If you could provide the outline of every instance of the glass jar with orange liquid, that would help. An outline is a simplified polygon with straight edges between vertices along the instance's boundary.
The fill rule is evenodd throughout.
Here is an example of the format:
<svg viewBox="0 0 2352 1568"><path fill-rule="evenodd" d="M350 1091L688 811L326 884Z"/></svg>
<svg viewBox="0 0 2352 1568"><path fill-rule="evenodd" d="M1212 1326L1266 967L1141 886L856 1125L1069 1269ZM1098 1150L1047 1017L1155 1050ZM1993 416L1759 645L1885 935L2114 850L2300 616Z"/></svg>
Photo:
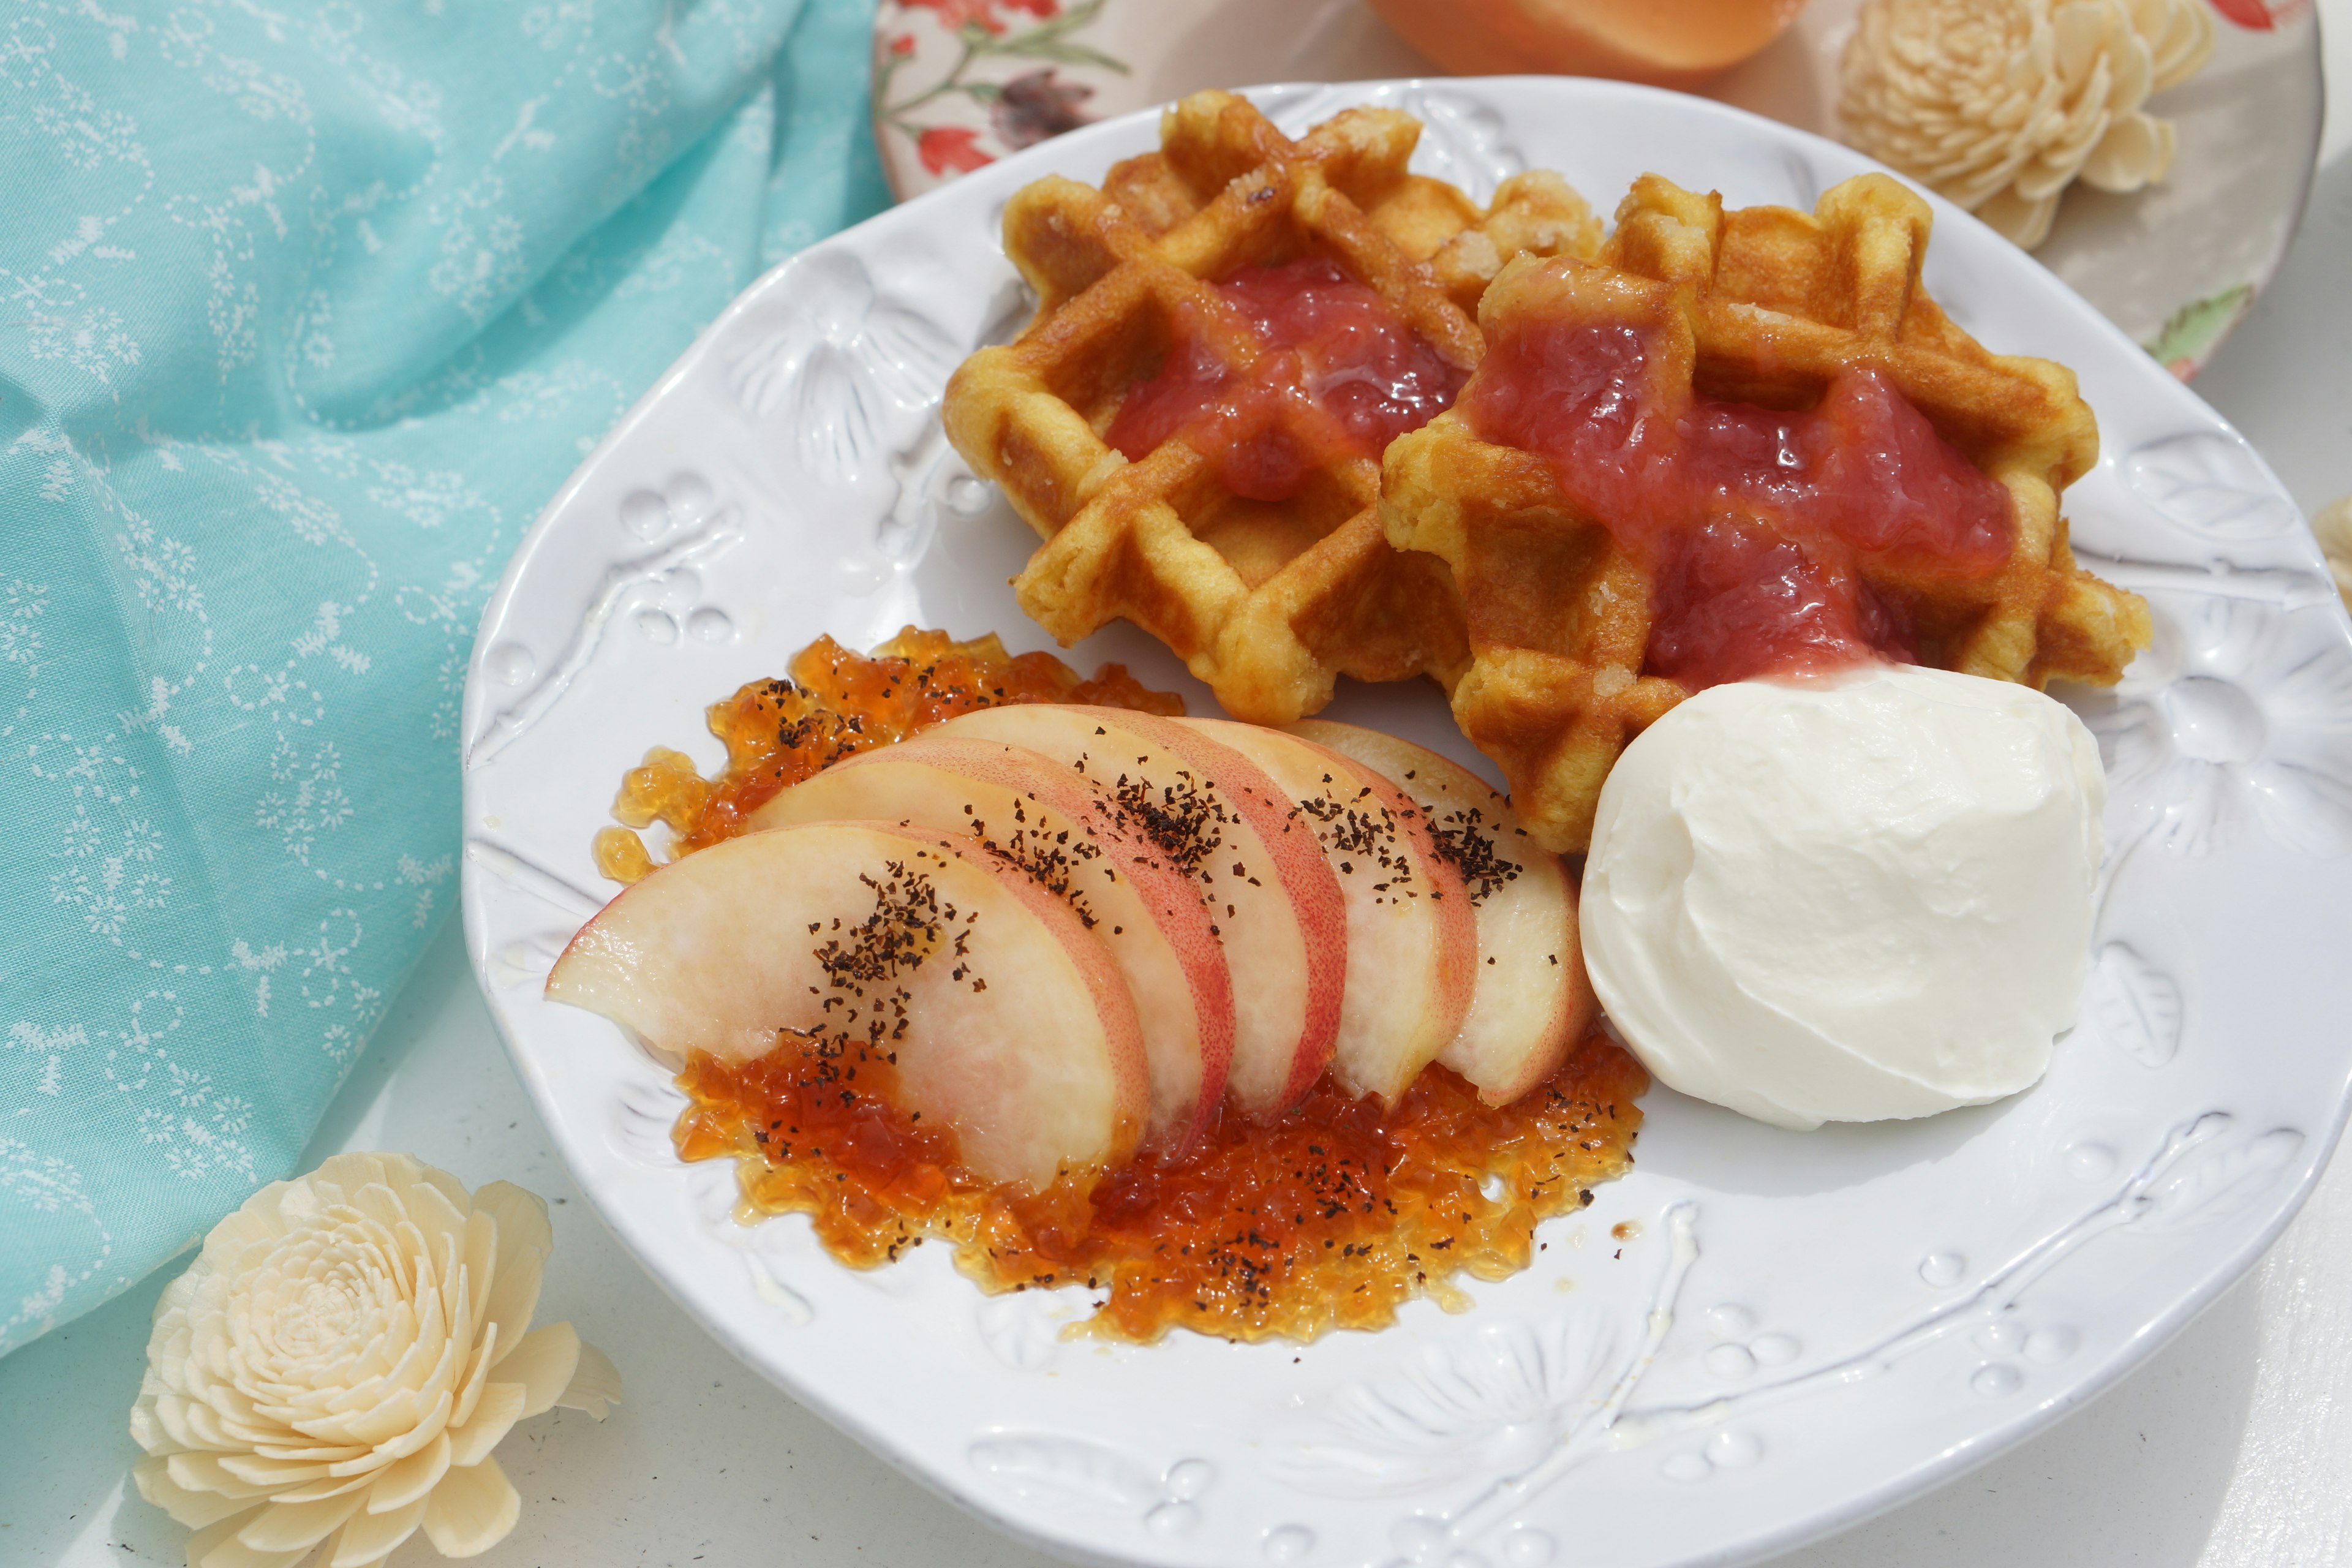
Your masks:
<svg viewBox="0 0 2352 1568"><path fill-rule="evenodd" d="M1450 72L1465 75L1537 73L1601 76L1681 89L1697 85L1762 49L1793 20L1805 0L1371 0L1372 7L1412 45Z"/></svg>

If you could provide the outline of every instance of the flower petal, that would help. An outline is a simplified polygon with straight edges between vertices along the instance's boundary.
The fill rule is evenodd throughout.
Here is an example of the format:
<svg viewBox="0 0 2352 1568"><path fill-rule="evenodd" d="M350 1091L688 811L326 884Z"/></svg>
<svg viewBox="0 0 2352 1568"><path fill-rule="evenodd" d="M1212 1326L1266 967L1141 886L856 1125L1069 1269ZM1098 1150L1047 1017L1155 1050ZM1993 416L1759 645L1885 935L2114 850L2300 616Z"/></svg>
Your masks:
<svg viewBox="0 0 2352 1568"><path fill-rule="evenodd" d="M524 1336L498 1365L499 1381L522 1383L528 1391L523 1417L538 1415L551 1407L571 1381L578 1366L581 1342L569 1321L548 1325Z"/></svg>
<svg viewBox="0 0 2352 1568"><path fill-rule="evenodd" d="M501 1342L500 1327L495 1321L485 1325L481 1337L475 1346L471 1363L457 1394L456 1407L451 1418L451 1426L462 1426L472 1418L475 1408L487 1384L490 1367L495 1361Z"/></svg>
<svg viewBox="0 0 2352 1568"><path fill-rule="evenodd" d="M520 1514L520 1498L494 1459L486 1458L476 1467L452 1469L429 1498L425 1521L428 1540L446 1556L456 1558L476 1555L502 1540L512 1529Z"/></svg>
<svg viewBox="0 0 2352 1568"><path fill-rule="evenodd" d="M494 1266L495 1222L478 1215L469 1221L467 1257L447 1280L443 1294L448 1304L448 1336L444 1355L425 1387L427 1393L446 1389L454 1393L463 1386L479 1337L480 1311Z"/></svg>
<svg viewBox="0 0 2352 1568"><path fill-rule="evenodd" d="M2215 28L2210 8L2192 0L2163 7L2168 13L2163 32L2152 39L2156 73L2150 90L2160 92L2180 84L2204 67L2210 58L2215 46Z"/></svg>
<svg viewBox="0 0 2352 1568"><path fill-rule="evenodd" d="M340 1496L370 1486L374 1479L372 1471L350 1476L331 1476L327 1479L273 1494L272 1500L282 1502L308 1502L329 1497Z"/></svg>
<svg viewBox="0 0 2352 1568"><path fill-rule="evenodd" d="M1976 209L1976 215L2024 250L2032 248L2047 237L2059 202L2054 195L2034 202L2024 199L2013 188L1999 192Z"/></svg>
<svg viewBox="0 0 2352 1568"><path fill-rule="evenodd" d="M270 1568L279 1568L299 1560L302 1552L261 1556L235 1539L239 1524L235 1519L217 1522L195 1532L188 1541L186 1560L191 1568L256 1568L257 1562Z"/></svg>
<svg viewBox="0 0 2352 1568"><path fill-rule="evenodd" d="M580 1347L578 1364L571 1383L555 1403L562 1406L580 1410L601 1421L606 1416L608 1406L622 1402L622 1382L616 1367L599 1349L583 1342Z"/></svg>
<svg viewBox="0 0 2352 1568"><path fill-rule="evenodd" d="M152 1455L168 1451L173 1446L156 1416L153 1397L142 1397L133 1406L129 1418L129 1433L144 1451Z"/></svg>
<svg viewBox="0 0 2352 1568"><path fill-rule="evenodd" d="M2081 81L2103 57L2109 46L2117 19L2101 0L2080 0L2061 5L2053 14L2057 72L2071 84Z"/></svg>
<svg viewBox="0 0 2352 1568"><path fill-rule="evenodd" d="M417 1325L415 1342L385 1377L384 1382L403 1391L424 1391L448 1349L447 1326L441 1292L430 1289L416 1300ZM357 1400L338 1400L336 1408L348 1411L362 1407Z"/></svg>
<svg viewBox="0 0 2352 1568"><path fill-rule="evenodd" d="M429 1254L437 1263L453 1256L462 1257L471 1205L460 1187L455 1197L436 1184L422 1184L407 1191L405 1206L408 1217L426 1237Z"/></svg>
<svg viewBox="0 0 2352 1568"><path fill-rule="evenodd" d="M363 1510L352 1517L336 1538L329 1568L362 1568L383 1558L415 1531L424 1520L427 1500L421 1499L400 1509L378 1515Z"/></svg>
<svg viewBox="0 0 2352 1568"><path fill-rule="evenodd" d="M152 1321L159 1330L167 1318L182 1318L199 1284L193 1265L168 1284L159 1297L152 1313Z"/></svg>
<svg viewBox="0 0 2352 1568"><path fill-rule="evenodd" d="M231 1540L239 1525L237 1521L226 1520L218 1521L194 1531L187 1542L186 1561L190 1568L199 1568L204 1556L224 1542Z"/></svg>
<svg viewBox="0 0 2352 1568"><path fill-rule="evenodd" d="M321 1479L332 1473L330 1465L266 1459L253 1454L229 1454L217 1455L216 1469L260 1490L271 1490Z"/></svg>
<svg viewBox="0 0 2352 1568"><path fill-rule="evenodd" d="M503 1338L509 1344L524 1337L541 1290L544 1264L543 1255L534 1250L520 1248L512 1258L502 1258L499 1265L499 1273L482 1312L483 1320L499 1325Z"/></svg>
<svg viewBox="0 0 2352 1568"><path fill-rule="evenodd" d="M350 1493L340 1496L303 1502L271 1501L239 1531L236 1539L247 1546L262 1552L284 1552L312 1547L348 1521L367 1500L363 1494Z"/></svg>
<svg viewBox="0 0 2352 1568"><path fill-rule="evenodd" d="M502 1274L521 1251L533 1251L544 1257L553 1250L553 1240L547 1203L538 1195L507 1182L491 1182L479 1188L472 1197L475 1211L488 1214L498 1224L497 1264Z"/></svg>
<svg viewBox="0 0 2352 1568"><path fill-rule="evenodd" d="M384 1512L425 1497L438 1482L453 1462L451 1436L446 1431L437 1435L430 1445L403 1458L378 1472L366 1501L371 1511Z"/></svg>
<svg viewBox="0 0 2352 1568"><path fill-rule="evenodd" d="M257 1442L253 1451L259 1457L272 1459L307 1462L330 1463L356 1458L371 1450L365 1447L354 1445L299 1447L266 1442Z"/></svg>
<svg viewBox="0 0 2352 1568"><path fill-rule="evenodd" d="M208 1489L192 1489L173 1479L165 1458L149 1458L134 1464L133 1480L142 1499L165 1512L177 1523L195 1531L229 1517L248 1512L258 1505L250 1494L233 1495Z"/></svg>
<svg viewBox="0 0 2352 1568"><path fill-rule="evenodd" d="M382 1448L372 1448L359 1459L338 1462L327 1468L330 1475L341 1478L370 1476L404 1456Z"/></svg>
<svg viewBox="0 0 2352 1568"><path fill-rule="evenodd" d="M2156 73L2153 52L2147 41L2127 26L2119 28L2110 53L2115 64L2115 81L2109 91L2108 104L2118 112L2135 111L2148 95Z"/></svg>
<svg viewBox="0 0 2352 1568"><path fill-rule="evenodd" d="M265 1188L244 1205L222 1220L205 1238L200 1259L208 1253L229 1258L254 1245L270 1243L285 1234L287 1227L278 1217L278 1206L290 1183L278 1183ZM202 1283L201 1276L192 1279L188 1279L190 1292ZM185 1297L175 1305L185 1305Z"/></svg>
<svg viewBox="0 0 2352 1568"><path fill-rule="evenodd" d="M521 1383L489 1383L469 1421L448 1434L453 1446L451 1463L461 1468L480 1462L524 1414L530 1391Z"/></svg>
<svg viewBox="0 0 2352 1568"><path fill-rule="evenodd" d="M452 1206L460 1212L470 1212L473 1202L463 1184L448 1172L411 1160L412 1182L430 1186L447 1199Z"/></svg>
<svg viewBox="0 0 2352 1568"><path fill-rule="evenodd" d="M158 1395L152 1405L152 1411L155 1423L169 1444L182 1449L197 1448L202 1444L187 1422L188 1400L175 1393Z"/></svg>
<svg viewBox="0 0 2352 1568"><path fill-rule="evenodd" d="M319 1166L307 1180L314 1188L332 1184L347 1194L371 1184L383 1184L388 1181L387 1161L406 1162L407 1156L395 1154L390 1156L366 1152L348 1152L331 1156ZM394 1181L414 1181L416 1173L413 1170L389 1179Z"/></svg>
<svg viewBox="0 0 2352 1568"><path fill-rule="evenodd" d="M2163 178L2172 163L2177 147L2177 133L2172 123L2140 111L2122 116L2111 125L2084 163L2080 177L2094 188L2116 192L2133 192Z"/></svg>
<svg viewBox="0 0 2352 1568"><path fill-rule="evenodd" d="M163 1460L169 1477L177 1486L191 1491L221 1493L227 1496L254 1499L264 1497L274 1489L270 1484L242 1475L228 1467L236 1456L179 1452Z"/></svg>
<svg viewBox="0 0 2352 1568"><path fill-rule="evenodd" d="M419 1451L435 1440L446 1428L454 1405L454 1395L445 1391L435 1403L404 1430L377 1445L373 1453L390 1459L399 1459Z"/></svg>
<svg viewBox="0 0 2352 1568"><path fill-rule="evenodd" d="M185 1428L194 1440L191 1446L217 1450L232 1450L248 1446L224 1429L218 1411L207 1403L190 1400L184 1404L182 1412Z"/></svg>
<svg viewBox="0 0 2352 1568"><path fill-rule="evenodd" d="M488 1213L498 1224L497 1273L484 1314L487 1319L507 1324L515 1337L520 1337L536 1304L541 1267L552 1249L553 1238L545 1204L539 1196L507 1183L487 1184L475 1197L477 1211Z"/></svg>

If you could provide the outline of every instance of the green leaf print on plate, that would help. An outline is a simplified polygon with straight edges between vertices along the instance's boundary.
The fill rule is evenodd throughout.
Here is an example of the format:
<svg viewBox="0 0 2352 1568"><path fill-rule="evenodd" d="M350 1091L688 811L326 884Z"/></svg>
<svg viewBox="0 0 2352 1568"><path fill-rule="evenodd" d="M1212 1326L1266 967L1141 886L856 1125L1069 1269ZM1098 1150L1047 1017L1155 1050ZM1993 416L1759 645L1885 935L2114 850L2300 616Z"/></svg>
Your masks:
<svg viewBox="0 0 2352 1568"><path fill-rule="evenodd" d="M2143 346L2184 382L2189 380L2221 340L2250 306L2255 292L2252 284L2242 283L2174 310L2154 340Z"/></svg>

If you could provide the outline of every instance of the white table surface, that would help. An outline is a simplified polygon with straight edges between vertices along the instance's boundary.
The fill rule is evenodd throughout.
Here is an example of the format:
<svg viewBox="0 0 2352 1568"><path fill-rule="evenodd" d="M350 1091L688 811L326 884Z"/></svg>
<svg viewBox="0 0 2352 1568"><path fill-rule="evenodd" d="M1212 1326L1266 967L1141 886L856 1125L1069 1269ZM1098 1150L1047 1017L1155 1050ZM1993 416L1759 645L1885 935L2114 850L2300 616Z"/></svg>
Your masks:
<svg viewBox="0 0 2352 1568"><path fill-rule="evenodd" d="M518 1429L499 1456L526 1500L520 1523L481 1568L600 1568L790 1563L798 1568L1039 1568L1048 1561L998 1536L888 1468L734 1362L674 1306L601 1227L556 1158L498 1042L452 921L431 948L320 1130L304 1168L341 1149L405 1150L472 1184L511 1179L550 1198L557 1243L541 1302L541 1321L568 1317L624 1370L627 1401L604 1425L562 1411ZM1911 1505L1776 1562L1771 1568L2312 1568L2352 1561L2352 1158L2339 1157L2308 1206L2253 1274L2116 1390L2038 1438ZM183 1561L183 1533L126 1486L136 1451L123 1422L137 1388L158 1278L0 1363L0 1568L70 1568ZM2352 490L2352 0L2322 0L2334 111L2305 226L2280 276L2197 386L2263 450L2307 511ZM394 1558L395 1568L436 1561L420 1535Z"/></svg>

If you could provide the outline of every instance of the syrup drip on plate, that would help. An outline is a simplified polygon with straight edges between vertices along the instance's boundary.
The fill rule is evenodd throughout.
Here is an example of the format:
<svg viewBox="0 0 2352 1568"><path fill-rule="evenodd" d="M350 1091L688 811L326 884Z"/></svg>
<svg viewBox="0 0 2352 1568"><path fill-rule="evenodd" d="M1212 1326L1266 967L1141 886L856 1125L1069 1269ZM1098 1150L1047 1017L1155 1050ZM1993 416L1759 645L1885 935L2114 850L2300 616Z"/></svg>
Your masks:
<svg viewBox="0 0 2352 1568"><path fill-rule="evenodd" d="M708 710L709 728L727 745L727 763L717 779L703 778L689 756L657 747L623 778L613 812L623 825L600 831L593 850L599 871L614 881L634 882L656 866L637 831L659 820L672 830L672 858L742 834L749 816L775 795L852 754L892 742L961 713L1006 703L1058 702L1108 706L1172 716L1183 712L1181 698L1144 688L1121 665L1107 664L1090 680L1049 653L1010 655L993 634L966 642L909 626L867 657L823 636L791 659L788 677L753 681Z"/></svg>
<svg viewBox="0 0 2352 1568"><path fill-rule="evenodd" d="M951 1245L960 1268L991 1292L1082 1284L1097 1292L1088 1333L1148 1343L1176 1327L1243 1342L1387 1326L1405 1301L1425 1295L1455 1310L1469 1304L1454 1277L1499 1280L1530 1265L1537 1223L1590 1204L1593 1187L1630 1168L1647 1077L1622 1048L1597 1033L1574 1048L1552 1078L1506 1108L1485 1105L1463 1079L1442 1067L1427 1067L1394 1109L1345 1094L1328 1076L1296 1107L1268 1125L1225 1113L1181 1156L1142 1158L1111 1172L1066 1173L1043 1193L985 1185L959 1169L953 1130L921 1123L891 1103L894 1063L856 1039L826 1055L824 1043L786 1037L769 1056L734 1068L698 1054L678 1080L694 1101L675 1133L684 1159L736 1158L751 1212L809 1214L827 1250L852 1267L887 1264L927 1238Z"/></svg>

